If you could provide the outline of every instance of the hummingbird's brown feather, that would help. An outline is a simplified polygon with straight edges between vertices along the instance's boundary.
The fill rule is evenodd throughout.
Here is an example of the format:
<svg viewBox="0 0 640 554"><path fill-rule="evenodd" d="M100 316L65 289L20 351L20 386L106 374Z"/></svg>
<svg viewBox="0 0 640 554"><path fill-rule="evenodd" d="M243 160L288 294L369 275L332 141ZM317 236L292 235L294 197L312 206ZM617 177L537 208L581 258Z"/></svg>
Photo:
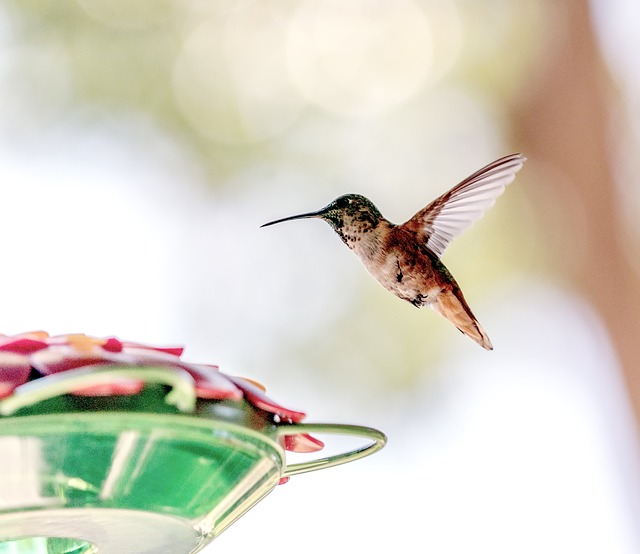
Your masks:
<svg viewBox="0 0 640 554"><path fill-rule="evenodd" d="M490 339L473 314L465 300L461 290L456 285L441 292L437 297L436 303L430 304L434 309L452 323L464 334L470 337L484 348L488 350L494 350Z"/></svg>
<svg viewBox="0 0 640 554"><path fill-rule="evenodd" d="M434 253L441 256L451 241L480 218L488 208L492 206L508 184L512 182L526 159L522 154L513 154L495 161L476 172L442 195L416 214L401 226L418 234L418 240L422 241Z"/></svg>
<svg viewBox="0 0 640 554"><path fill-rule="evenodd" d="M362 256L365 266L374 277L386 288L400 298L409 302L417 307L429 306L451 322L462 332L488 350L493 349L489 338L470 309L456 280L439 258L421 243L415 242L415 236L401 227L396 226L388 228L382 249L383 255L372 263Z"/></svg>

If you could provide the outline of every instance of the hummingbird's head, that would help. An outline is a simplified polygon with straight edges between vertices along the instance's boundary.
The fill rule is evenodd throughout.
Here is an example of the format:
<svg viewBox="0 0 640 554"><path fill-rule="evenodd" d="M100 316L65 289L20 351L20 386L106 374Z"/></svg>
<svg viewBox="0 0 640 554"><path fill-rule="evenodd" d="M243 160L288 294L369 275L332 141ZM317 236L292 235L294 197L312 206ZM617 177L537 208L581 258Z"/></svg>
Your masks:
<svg viewBox="0 0 640 554"><path fill-rule="evenodd" d="M362 195L354 194L347 194L337 198L319 211L301 214L280 219L261 225L263 227L286 221L307 218L320 218L326 221L346 242L352 235L365 233L376 228L383 216L372 202Z"/></svg>
<svg viewBox="0 0 640 554"><path fill-rule="evenodd" d="M359 232L365 232L373 229L377 227L382 216L374 204L364 196L356 194L347 194L337 198L323 209L318 212L318 216L328 222L335 231L339 233L352 230Z"/></svg>

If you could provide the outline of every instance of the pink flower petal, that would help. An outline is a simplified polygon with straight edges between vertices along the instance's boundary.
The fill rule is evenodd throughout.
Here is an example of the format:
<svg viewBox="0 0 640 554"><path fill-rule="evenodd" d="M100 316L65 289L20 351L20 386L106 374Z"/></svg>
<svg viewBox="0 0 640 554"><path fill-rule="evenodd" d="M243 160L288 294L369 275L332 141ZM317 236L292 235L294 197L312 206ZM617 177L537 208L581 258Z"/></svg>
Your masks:
<svg viewBox="0 0 640 554"><path fill-rule="evenodd" d="M134 356L131 362L138 366L142 365L175 367L185 370L193 377L196 387L196 393L199 398L221 400L229 399L234 400L241 400L243 397L243 393L232 381L229 377L221 373L216 366L208 366L196 364L185 363L173 356L160 352L151 352L147 351ZM132 350L127 350L128 354Z"/></svg>
<svg viewBox="0 0 640 554"><path fill-rule="evenodd" d="M286 450L302 453L316 452L324 448L324 443L321 441L307 434L284 435L284 446Z"/></svg>
<svg viewBox="0 0 640 554"><path fill-rule="evenodd" d="M220 400L228 399L233 400L241 400L244 396L242 391L225 375L220 372L216 366L210 366L195 364L186 364L180 363L178 365L187 371L194 379L196 386L196 393L198 397L203 399Z"/></svg>
<svg viewBox="0 0 640 554"><path fill-rule="evenodd" d="M131 342L127 341L122 343L124 348L128 351L132 349L137 350L148 351L155 351L160 353L169 354L176 357L180 357L184 350L184 348L175 346L169 347L158 347L146 345L139 343Z"/></svg>
<svg viewBox="0 0 640 554"><path fill-rule="evenodd" d="M239 377L227 376L233 383L244 392L245 398L254 406L258 408L277 415L284 420L296 423L301 421L306 415L302 412L296 411L286 408L275 402L265 395L258 387L247 381Z"/></svg>
<svg viewBox="0 0 640 554"><path fill-rule="evenodd" d="M153 347L153 349L157 351L162 352L173 355L177 357L180 357L183 353L185 348L181 347Z"/></svg>
<svg viewBox="0 0 640 554"><path fill-rule="evenodd" d="M15 337L0 338L0 351L7 351L22 354L28 354L47 348L46 342L22 336Z"/></svg>
<svg viewBox="0 0 640 554"><path fill-rule="evenodd" d="M27 358L18 354L7 352L0 352L0 398L10 395L16 387L26 383L29 377L31 369Z"/></svg>
<svg viewBox="0 0 640 554"><path fill-rule="evenodd" d="M32 354L29 358L31 365L41 373L47 375L91 365L117 362L117 355L99 349L94 352L79 352L70 347L60 346L55 346Z"/></svg>

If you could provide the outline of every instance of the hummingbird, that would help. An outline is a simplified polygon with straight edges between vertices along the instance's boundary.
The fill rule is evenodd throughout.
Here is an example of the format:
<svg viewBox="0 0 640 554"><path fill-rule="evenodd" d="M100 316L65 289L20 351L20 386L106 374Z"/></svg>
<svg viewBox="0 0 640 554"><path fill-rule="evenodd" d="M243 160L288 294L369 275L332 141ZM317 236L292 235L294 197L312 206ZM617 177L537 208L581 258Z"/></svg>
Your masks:
<svg viewBox="0 0 640 554"><path fill-rule="evenodd" d="M347 194L339 197L320 210L287 217L269 222L260 227L265 227L287 221L309 218L317 218L326 221L348 247L359 257L370 274L385 288L401 299L419 308L429 306L447 319L463 333L488 350L493 349L490 339L470 309L457 282L439 258L453 239L479 219L511 182L526 160L522 154L516 153L501 158L480 169L434 200L403 224L397 225L387 220L370 200L360 194Z"/></svg>

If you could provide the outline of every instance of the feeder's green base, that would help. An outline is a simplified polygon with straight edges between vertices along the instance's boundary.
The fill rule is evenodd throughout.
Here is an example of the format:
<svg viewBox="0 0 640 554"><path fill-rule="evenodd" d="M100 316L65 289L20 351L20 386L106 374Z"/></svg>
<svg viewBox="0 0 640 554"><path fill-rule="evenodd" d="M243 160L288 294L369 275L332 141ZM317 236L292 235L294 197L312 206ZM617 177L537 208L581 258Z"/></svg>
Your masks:
<svg viewBox="0 0 640 554"><path fill-rule="evenodd" d="M177 415L105 412L27 416L0 420L0 541L0 554L46 553L50 554L99 552L105 554L176 552L196 552L275 487L284 467L284 453L278 444L267 435L234 424Z"/></svg>
<svg viewBox="0 0 640 554"><path fill-rule="evenodd" d="M18 387L12 395L0 401L0 554L192 554L199 551L275 487L281 478L339 465L374 453L384 446L387 438L378 431L366 427L330 424L278 424L272 415L245 402L196 400L193 380L185 371L169 368L112 367L82 368L44 377ZM353 450L288 466L280 443L281 437L310 432L355 436L368 439L370 444ZM141 379L147 384L142 392L131 396L84 397L67 393L116 379ZM172 388L168 395L165 384Z"/></svg>

